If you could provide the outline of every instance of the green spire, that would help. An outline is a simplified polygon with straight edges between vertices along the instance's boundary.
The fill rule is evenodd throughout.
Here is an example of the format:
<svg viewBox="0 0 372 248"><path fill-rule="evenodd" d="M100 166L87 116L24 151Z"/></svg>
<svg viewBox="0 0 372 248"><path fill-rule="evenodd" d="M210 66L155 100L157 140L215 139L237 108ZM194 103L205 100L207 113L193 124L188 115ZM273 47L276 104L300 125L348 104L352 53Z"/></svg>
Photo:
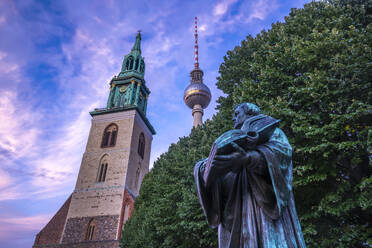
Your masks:
<svg viewBox="0 0 372 248"><path fill-rule="evenodd" d="M136 40L134 45L131 51L131 53L135 51L136 51L140 52L138 53L141 54L141 50L140 46L141 40L141 33L140 33L141 31L139 30L136 36Z"/></svg>
<svg viewBox="0 0 372 248"><path fill-rule="evenodd" d="M146 87L144 78L145 66L144 59L141 55L140 42L141 44L141 35L140 31L138 31L134 45L130 52L124 58L122 65L121 70L118 75L113 78L110 83L111 86L110 93L107 104L107 109L115 109L135 107L139 110L145 115L147 106L147 99L150 92L148 88Z"/></svg>
<svg viewBox="0 0 372 248"><path fill-rule="evenodd" d="M106 107L102 109L96 109L91 112L91 116L100 114L137 109L143 119L153 134L155 134L155 131L149 122L146 117L147 105L148 98L150 91L146 86L144 78L145 68L144 58L141 55L141 50L140 46L141 40L141 33L138 31L134 45L130 52L124 58L121 69L118 75L113 77L110 82L110 91Z"/></svg>
<svg viewBox="0 0 372 248"><path fill-rule="evenodd" d="M144 79L145 66L144 59L141 55L141 47L140 49L141 41L141 35L140 31L138 31L135 42L132 49L130 53L125 56L122 65L121 71L118 76L122 78L124 77L128 77L135 76L141 78L139 79Z"/></svg>

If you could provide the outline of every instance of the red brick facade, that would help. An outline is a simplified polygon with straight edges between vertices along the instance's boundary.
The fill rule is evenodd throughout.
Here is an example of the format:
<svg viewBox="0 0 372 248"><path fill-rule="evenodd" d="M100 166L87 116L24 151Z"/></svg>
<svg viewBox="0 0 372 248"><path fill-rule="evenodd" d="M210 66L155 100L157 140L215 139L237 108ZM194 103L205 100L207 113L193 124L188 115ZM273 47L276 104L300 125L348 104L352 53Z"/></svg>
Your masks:
<svg viewBox="0 0 372 248"><path fill-rule="evenodd" d="M71 196L70 196L63 205L48 223L36 236L34 244L34 248L38 245L57 244L60 242L62 235L68 211L71 200Z"/></svg>
<svg viewBox="0 0 372 248"><path fill-rule="evenodd" d="M118 239L120 239L123 228L124 223L125 225L124 220L125 209L128 205L129 209L129 218L132 214L133 208L134 208L134 204L135 196L131 193L129 192L127 188L126 187L124 194L122 209L120 220L120 233L119 231Z"/></svg>

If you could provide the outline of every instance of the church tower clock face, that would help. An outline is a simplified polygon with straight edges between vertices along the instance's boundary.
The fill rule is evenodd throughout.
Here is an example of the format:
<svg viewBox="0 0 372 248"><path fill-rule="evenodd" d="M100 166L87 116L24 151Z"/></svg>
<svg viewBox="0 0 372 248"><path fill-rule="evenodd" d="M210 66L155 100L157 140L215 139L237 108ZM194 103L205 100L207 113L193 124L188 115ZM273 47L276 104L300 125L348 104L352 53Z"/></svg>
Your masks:
<svg viewBox="0 0 372 248"><path fill-rule="evenodd" d="M129 54L125 56L119 75L113 77L110 83L110 90L106 107L91 112L92 122L87 144L82 160L75 188L71 195L57 213L57 218L53 218L37 236L33 247L45 247L45 245L53 245L53 247L88 247L86 243L99 244L99 248L117 248L124 224L130 216L133 209L134 200L138 194L144 176L149 170L151 144L155 131L146 116L147 101L150 91L147 87L144 78L144 70L145 66L140 47L141 34L138 33L133 47Z"/></svg>
<svg viewBox="0 0 372 248"><path fill-rule="evenodd" d="M120 90L119 89L120 93L125 93L127 88L127 85L125 85L119 88L121 89Z"/></svg>

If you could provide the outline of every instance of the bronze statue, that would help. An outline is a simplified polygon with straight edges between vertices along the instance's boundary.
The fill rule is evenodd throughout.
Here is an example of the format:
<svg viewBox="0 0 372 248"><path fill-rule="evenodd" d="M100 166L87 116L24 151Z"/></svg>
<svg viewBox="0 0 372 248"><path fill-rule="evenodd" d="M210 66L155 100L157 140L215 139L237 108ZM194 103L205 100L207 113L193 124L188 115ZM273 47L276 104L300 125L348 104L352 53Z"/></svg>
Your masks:
<svg viewBox="0 0 372 248"><path fill-rule="evenodd" d="M209 225L214 228L218 227L219 248L306 248L297 214L292 191L292 148L282 130L277 127L279 121L269 116L261 114L259 107L251 103L242 103L235 108L233 120L235 129L227 132L220 136L213 144L209 157L198 162L195 166L194 173L198 196Z"/></svg>

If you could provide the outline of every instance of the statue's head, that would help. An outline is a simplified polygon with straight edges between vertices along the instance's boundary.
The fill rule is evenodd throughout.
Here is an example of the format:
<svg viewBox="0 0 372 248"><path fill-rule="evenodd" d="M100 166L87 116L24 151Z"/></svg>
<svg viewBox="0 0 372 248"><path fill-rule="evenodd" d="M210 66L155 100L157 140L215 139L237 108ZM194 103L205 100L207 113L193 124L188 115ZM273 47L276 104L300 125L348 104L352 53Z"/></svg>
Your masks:
<svg viewBox="0 0 372 248"><path fill-rule="evenodd" d="M242 103L236 106L234 110L233 116L234 128L238 129L239 127L240 129L245 120L253 116L257 115L261 113L259 107L256 105L251 103L245 102L247 103Z"/></svg>

